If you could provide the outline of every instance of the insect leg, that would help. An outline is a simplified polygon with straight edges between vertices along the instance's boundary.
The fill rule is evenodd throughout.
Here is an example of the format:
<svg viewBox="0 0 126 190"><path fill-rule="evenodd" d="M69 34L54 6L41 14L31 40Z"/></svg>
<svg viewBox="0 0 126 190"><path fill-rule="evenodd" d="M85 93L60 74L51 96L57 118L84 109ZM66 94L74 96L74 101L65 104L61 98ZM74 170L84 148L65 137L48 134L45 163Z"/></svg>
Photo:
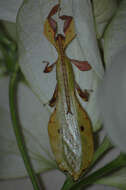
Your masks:
<svg viewBox="0 0 126 190"><path fill-rule="evenodd" d="M51 107L55 106L56 100L57 100L58 90L58 85L56 85L53 95L50 101L49 102L49 106Z"/></svg>
<svg viewBox="0 0 126 190"><path fill-rule="evenodd" d="M58 4L52 8L48 16L45 21L44 26L44 34L49 41L55 46L56 46L55 37L57 30L57 23L52 17L53 15L57 13L59 8L59 4Z"/></svg>
<svg viewBox="0 0 126 190"><path fill-rule="evenodd" d="M64 29L63 27L64 34L66 32L69 27L70 24L73 19L71 16L63 15L59 17L61 19L65 21L64 24Z"/></svg>
<svg viewBox="0 0 126 190"><path fill-rule="evenodd" d="M52 64L49 66L50 63L46 61L44 61L42 62L47 64L45 67L44 71L42 72L47 73L48 73L52 71L57 61Z"/></svg>
<svg viewBox="0 0 126 190"><path fill-rule="evenodd" d="M76 36L74 28L74 22L73 17L65 15L63 15L59 17L60 19L64 20L64 24L63 31L65 35L65 39L64 48L68 47L67 46Z"/></svg>
<svg viewBox="0 0 126 190"><path fill-rule="evenodd" d="M87 71L91 70L91 66L90 65L88 62L89 61L82 61L71 59L70 58L71 63L75 65L79 70L83 71Z"/></svg>
<svg viewBox="0 0 126 190"><path fill-rule="evenodd" d="M87 102L88 100L89 102L90 92L94 91L92 90L86 90L88 89L83 90L81 89L77 82L76 81L75 86L79 95L83 100Z"/></svg>
<svg viewBox="0 0 126 190"><path fill-rule="evenodd" d="M56 4L51 10L47 18L49 19L57 13L60 7L60 4Z"/></svg>

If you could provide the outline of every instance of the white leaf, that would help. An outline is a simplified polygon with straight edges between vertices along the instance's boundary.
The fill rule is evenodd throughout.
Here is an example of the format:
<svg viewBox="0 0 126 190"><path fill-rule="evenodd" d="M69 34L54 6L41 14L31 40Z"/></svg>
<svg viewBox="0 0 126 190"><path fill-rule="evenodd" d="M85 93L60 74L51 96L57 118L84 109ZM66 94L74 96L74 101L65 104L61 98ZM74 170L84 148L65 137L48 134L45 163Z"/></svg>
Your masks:
<svg viewBox="0 0 126 190"><path fill-rule="evenodd" d="M117 54L120 49L124 48L124 47L126 44L125 36L126 34L126 0L122 0L120 3L120 6L118 8L114 17L110 23L105 33L104 38L104 56L107 69L110 65L112 61L112 57L113 57Z"/></svg>
<svg viewBox="0 0 126 190"><path fill-rule="evenodd" d="M39 1L30 0L25 3L20 10L17 21L17 29L19 37L19 51L20 57L19 61L22 71L34 92L35 92L41 101L41 102L46 103L51 99L54 89L56 85L56 72L55 67L52 72L47 74L43 73L45 66L46 65L41 62L46 60L52 63L56 61L58 55L54 47L50 44L46 38L43 33L43 25L45 20L53 6L57 4L57 0L51 1L47 0ZM88 60L92 67L92 71L84 72L80 71L74 67L75 77L78 83L81 87L83 89L93 90L92 97L92 103L87 104L86 109L88 111L89 115L93 116L93 120L91 117L94 127L97 122L98 118L98 111L96 110L95 97L95 93L98 80L99 76L103 76L103 69L97 44L94 29L93 18L91 10L91 5L89 2L80 0L76 2L77 1L69 0L71 1L63 0L61 6L61 15L65 14L73 16L75 21L75 30L77 34L77 38L70 44L67 50L67 55L73 59L84 60Z"/></svg>
<svg viewBox="0 0 126 190"><path fill-rule="evenodd" d="M99 50L96 39L96 35L94 27L94 23L92 11L92 7L90 1L84 0L77 0L79 1L73 0L73 12L75 23L75 30L77 34L78 45L81 47L78 47L82 53L85 59L88 60L92 67L99 77L102 77L104 72L103 70L103 66L101 60Z"/></svg>
<svg viewBox="0 0 126 190"><path fill-rule="evenodd" d="M121 149L122 151L126 152L126 140L125 136L126 132L126 85L126 50L125 52L126 47L126 45L121 51L116 54L112 61L112 65L111 66L106 73L103 81L99 89L99 94L97 98L97 105L98 103L101 111L104 126L108 134L111 138L113 143Z"/></svg>
<svg viewBox="0 0 126 190"><path fill-rule="evenodd" d="M125 126L126 106L125 102L126 92L125 81L126 83L126 69L125 65L126 55L125 51L126 45L126 41L125 37L126 33L126 0L122 0L121 2L120 0L120 5L116 14L108 27L105 34L104 40L104 52L105 60L107 71L100 89L99 90L98 102L100 107L103 119L104 125L106 129L114 144L119 147L122 151L126 152L126 140L125 136L126 130Z"/></svg>
<svg viewBox="0 0 126 190"><path fill-rule="evenodd" d="M43 103L47 103L51 97L53 93L56 84L55 67L54 69L51 73L47 74L43 73L44 67L45 69L46 64L42 63L44 61L48 61L51 63L55 62L57 58L57 54L55 48L50 44L46 38L43 33L43 25L46 18L50 10L57 1L50 1L28 0L20 10L17 21L17 27L19 38L19 52L20 56L19 63L24 74L28 82L30 83L31 87L38 96Z"/></svg>
<svg viewBox="0 0 126 190"><path fill-rule="evenodd" d="M105 28L108 23L109 20L111 19L115 12L117 8L117 0L93 0L93 4L94 12L96 27L97 33L97 37L100 38L101 38Z"/></svg>
<svg viewBox="0 0 126 190"><path fill-rule="evenodd" d="M4 20L12 22L16 22L16 18L18 10L21 5L23 1L23 0L1 0L0 3L0 20Z"/></svg>
<svg viewBox="0 0 126 190"><path fill-rule="evenodd" d="M121 190L126 190L126 167L123 168L115 172L114 173L102 178L95 182L95 184L101 184L115 187L120 189Z"/></svg>
<svg viewBox="0 0 126 190"><path fill-rule="evenodd" d="M50 149L50 147L47 130L48 126L48 121L50 113L48 111L45 107L43 107L35 96L27 86L21 83L20 82L18 92L18 105L19 117L21 125L22 126L25 139L29 154L35 170L37 172L42 172L51 169L56 168L56 165L54 161L54 158ZM19 152L14 134L11 122L9 109L8 94L8 78L2 78L0 81L0 89L2 89L0 95L0 145L1 143L0 150L0 179L14 178L26 176L27 174L25 167Z"/></svg>

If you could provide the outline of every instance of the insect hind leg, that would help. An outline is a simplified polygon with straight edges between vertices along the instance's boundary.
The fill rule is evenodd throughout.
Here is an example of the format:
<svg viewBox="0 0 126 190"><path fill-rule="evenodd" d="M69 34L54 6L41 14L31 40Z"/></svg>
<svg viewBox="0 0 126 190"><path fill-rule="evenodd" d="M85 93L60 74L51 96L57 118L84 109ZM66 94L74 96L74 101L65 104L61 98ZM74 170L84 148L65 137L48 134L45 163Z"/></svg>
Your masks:
<svg viewBox="0 0 126 190"><path fill-rule="evenodd" d="M43 71L44 73L48 73L52 71L57 61L50 65L48 64L51 64L47 61L43 61L43 63L46 63L46 65Z"/></svg>

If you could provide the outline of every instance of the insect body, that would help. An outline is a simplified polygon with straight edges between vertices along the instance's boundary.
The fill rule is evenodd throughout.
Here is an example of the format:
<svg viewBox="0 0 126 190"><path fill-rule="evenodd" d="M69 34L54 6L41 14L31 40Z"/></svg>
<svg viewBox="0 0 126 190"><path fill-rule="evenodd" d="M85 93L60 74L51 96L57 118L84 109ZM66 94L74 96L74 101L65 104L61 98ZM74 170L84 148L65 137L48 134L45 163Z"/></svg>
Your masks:
<svg viewBox="0 0 126 190"><path fill-rule="evenodd" d="M66 171L73 176L74 180L77 180L84 170L89 166L92 159L94 150L93 145L93 138L90 119L85 111L80 104L76 94L77 92L86 102L88 99L88 91L82 91L79 86L75 81L74 74L72 67L72 63L78 67L81 71L87 71L91 69L91 67L87 61L79 61L70 59L65 55L65 50L68 44L74 39L76 35L74 31L74 22L72 17L64 15L58 18L64 20L64 26L63 30L65 35L60 34L56 34L57 30L57 25L56 21L51 17L56 14L59 8L59 4L53 7L48 16L45 22L44 29L44 34L47 38L55 47L58 53L58 58L56 62L50 66L48 62L44 72L47 73L51 71L56 64L56 72L57 84L52 98L50 101L50 106L55 106L54 112L52 114L48 126L48 130L50 141L51 146L57 162L61 170Z"/></svg>

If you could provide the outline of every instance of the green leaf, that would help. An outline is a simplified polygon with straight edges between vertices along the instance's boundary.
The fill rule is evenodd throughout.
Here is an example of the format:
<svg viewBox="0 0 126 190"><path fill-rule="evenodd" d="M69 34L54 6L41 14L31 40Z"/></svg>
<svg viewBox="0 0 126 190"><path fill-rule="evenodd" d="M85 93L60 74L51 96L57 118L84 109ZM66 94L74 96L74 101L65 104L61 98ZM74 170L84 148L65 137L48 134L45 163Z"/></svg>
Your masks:
<svg viewBox="0 0 126 190"><path fill-rule="evenodd" d="M2 22L6 30L12 39L16 41L17 40L16 27L16 23L5 21Z"/></svg>
<svg viewBox="0 0 126 190"><path fill-rule="evenodd" d="M106 176L106 177L101 178L101 179L96 181L95 184L101 184L115 187L120 189L121 190L126 190L126 167L122 168L120 170L116 171L111 174Z"/></svg>
<svg viewBox="0 0 126 190"><path fill-rule="evenodd" d="M104 37L104 57L107 69L109 67L112 62L112 58L122 49L125 47L126 43L125 37L126 33L126 0L122 0L120 3L115 15L110 23L107 28Z"/></svg>
<svg viewBox="0 0 126 190"><path fill-rule="evenodd" d="M92 165L104 154L107 150L111 149L113 145L111 143L107 136L105 136L102 142L96 151L93 158Z"/></svg>
<svg viewBox="0 0 126 190"><path fill-rule="evenodd" d="M11 38L8 34L6 30L5 29L4 25L0 22L0 50L2 54L5 68L6 68L7 73L12 73L14 70L15 64L17 61L17 56L18 58L17 51L17 45Z"/></svg>

